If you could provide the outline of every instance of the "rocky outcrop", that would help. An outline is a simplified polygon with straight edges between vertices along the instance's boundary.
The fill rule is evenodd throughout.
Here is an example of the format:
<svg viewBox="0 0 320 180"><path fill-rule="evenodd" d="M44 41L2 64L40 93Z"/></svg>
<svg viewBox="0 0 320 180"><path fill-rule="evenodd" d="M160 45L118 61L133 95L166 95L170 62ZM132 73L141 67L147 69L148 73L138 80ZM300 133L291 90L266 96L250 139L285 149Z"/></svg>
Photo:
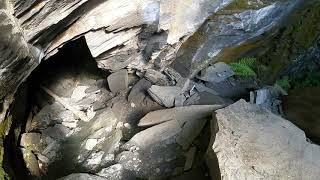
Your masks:
<svg viewBox="0 0 320 180"><path fill-rule="evenodd" d="M3 105L0 116L0 128L2 137L6 135L12 123L11 119L22 121L25 117L15 116L23 110L8 110L14 93L19 86L42 60L42 64L60 59L71 50L70 45L71 41L82 45L73 45L76 53L66 58L79 60L74 64L82 65L81 59L94 60L94 73L83 74L67 68L57 71L35 73L41 85L40 92L35 92L35 104L30 105L30 113L25 130L23 125L11 130L12 137L24 156L27 167L34 176L48 175L52 177L74 173L65 179L109 177L108 172L120 173L129 171L138 178L167 178L181 173L192 168L193 157L199 149L194 141L204 128L207 120L213 110L229 104L240 97L248 96L248 89L259 89L255 78L235 78L236 74L227 63L244 56L254 56L259 58L257 69L262 72L264 81L273 81L283 68L302 55L311 52L316 56L318 51L308 47L318 47L314 40L319 38L319 12L320 3L316 0L222 0L218 1L206 0L189 1L183 0L39 0L13 0L14 5L10 6L9 1L0 2L0 101ZM266 126L255 134L254 128L260 128L260 124L244 124L251 120L249 115L242 123L232 126L232 130L242 128L249 131L238 133L254 133L262 143L261 147L270 142L260 135L266 133L275 139L273 143L282 147L286 144L282 134L300 140L289 145L288 157L292 159L300 146L316 147L305 142L303 133L280 120L271 124L259 122ZM221 168L221 173L232 177L244 172L255 177L279 177L284 177L281 170L302 170L296 168L288 169L287 164L273 170L274 163L284 159L279 149L273 149L269 152L257 147L256 151L270 157L275 151L280 153L280 160L270 163L271 171L259 171L264 168L263 163L249 167L237 158L253 156L252 152L240 157L247 149L242 148L238 157L231 160L227 168ZM220 137L227 126L220 126L213 150L217 153L219 162L224 157L221 153L237 150L238 145L242 143L234 140L232 145L221 145L225 139ZM241 116L252 107L240 101L242 106L236 110ZM231 168L237 165L245 171L233 173ZM260 110L254 114L259 119L266 111ZM96 76L101 69L105 71L97 78L91 78L91 74ZM44 70L59 68L55 66L47 68L44 64ZM172 108L148 113L165 107ZM81 174L77 172L92 173L97 175ZM240 104L236 103L228 108L231 109ZM85 63L81 68L90 69ZM289 173L295 178L300 174ZM280 130L273 133L265 130ZM277 117L268 114L273 120ZM228 117L235 114L229 112ZM311 167L310 174L314 175ZM227 147L220 150L220 146ZM306 148L303 152L308 153ZM48 168L50 173L46 174Z"/></svg>
<svg viewBox="0 0 320 180"><path fill-rule="evenodd" d="M16 19L13 15L14 11L13 6L9 0L5 0L0 3L0 28L1 32L0 39L0 70L1 68L0 77L0 95L1 103L4 107L2 110L0 117L0 122L4 121L7 109L12 101L12 97L20 84L29 76L31 72L39 63L39 59L41 59L41 51L29 44L25 38L24 33Z"/></svg>
<svg viewBox="0 0 320 180"><path fill-rule="evenodd" d="M254 105L247 103L242 99L234 104L222 109L216 111L216 120L212 121L217 124L217 134L213 137L214 143L209 148L209 156L212 151L216 154L221 174L221 179L314 179L318 179L320 162L319 156L320 150L319 146L308 142L304 132L285 119L273 114L269 111Z"/></svg>
<svg viewBox="0 0 320 180"><path fill-rule="evenodd" d="M266 39L276 32L280 24L291 14L302 9L297 7L307 8L313 1L306 2L301 0L289 1L244 1L240 2L233 0L213 2L209 0L203 0L195 2L186 2L181 0L159 1L152 0L132 1L125 0L119 1L114 0L104 1L97 0L93 1L82 0L61 2L57 1L21 1L15 0L15 14L19 19L28 41L44 50L47 58L56 53L59 47L80 36L84 36L92 55L97 61L100 68L116 71L126 67L141 70L145 70L153 66L162 69L176 59L178 54L177 60L173 65L184 76L193 76L211 63L217 61L230 61L244 54L249 50L246 46L250 45L250 50L262 46L260 39ZM239 50L232 53L227 49L243 48L243 53Z"/></svg>

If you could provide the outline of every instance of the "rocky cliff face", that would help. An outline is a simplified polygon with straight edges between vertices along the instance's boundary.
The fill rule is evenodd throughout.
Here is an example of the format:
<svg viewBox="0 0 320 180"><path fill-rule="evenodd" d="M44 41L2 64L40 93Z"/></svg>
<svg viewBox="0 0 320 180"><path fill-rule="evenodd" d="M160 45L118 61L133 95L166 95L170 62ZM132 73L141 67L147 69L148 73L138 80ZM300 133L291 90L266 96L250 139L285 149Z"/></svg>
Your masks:
<svg viewBox="0 0 320 180"><path fill-rule="evenodd" d="M181 173L181 165L185 154L195 154L193 149L200 149L194 141L205 126L206 118L196 114L206 105L219 105L219 108L229 105L235 99L248 96L248 89L258 89L260 84L273 83L278 77L304 71L309 68L317 66L319 57L320 14L320 2L316 0L151 0L24 0L0 1L0 96L2 107L0 117L2 139L8 134L12 121L18 121L10 130L17 134L15 141L21 140L20 132L25 132L25 137L31 136L44 143L36 150L29 148L26 144L22 145L24 154L32 158L33 175L39 176L49 162L61 163L64 155L57 161L53 158L42 157L43 153L59 152L65 150L59 146L49 152L45 150L56 142L67 141L67 147L73 147L73 139L82 144L78 147L80 160L75 163L70 161L70 167L81 165L86 169L95 169L91 172L106 177L112 172L125 173L124 177L135 177L145 178L162 174L164 178ZM34 91L35 101L27 105L31 107L29 120L22 121L15 108L19 93L15 93L21 83L25 81L40 63L40 71L35 71L26 84L35 79L42 83L41 90ZM235 74L226 64L243 57L256 57L256 77L234 78ZM155 116L153 126L143 131L145 125L137 124L141 118L152 111L166 108L177 107L179 112L191 113L190 117L176 114L175 110L164 111ZM124 143L119 139L129 141L122 146L114 148L107 153L113 157L111 164L118 163L104 170L97 166L96 160L108 157L105 150L109 143L118 145ZM108 116L114 114L112 125L100 123L99 116ZM164 136L160 141L140 137L149 136L157 138L157 134L152 132L158 132ZM66 178L90 178L88 174L76 174ZM26 123L39 122L35 128L23 128ZM198 110L183 110L188 105L199 105ZM168 151L168 162L162 159L160 150L164 152ZM161 161L148 164L151 156L161 159ZM53 66L57 71L50 69L50 61L57 61L58 65ZM70 115L73 120L69 122L62 112ZM65 62L70 60L74 73ZM134 159L138 159L143 162L130 164ZM63 136L55 137L56 133L62 131ZM105 129L111 128L109 133L101 133ZM185 144L188 137L193 141ZM88 149L90 142L96 144ZM150 175L150 166L155 172ZM143 146L145 140L150 146ZM44 114L52 114L48 119ZM105 165L111 163L106 160ZM171 117L170 112L176 115ZM122 125L127 123L128 128ZM78 44L70 47L72 43Z"/></svg>
<svg viewBox="0 0 320 180"><path fill-rule="evenodd" d="M303 49L308 49L318 34L319 2L298 0L292 1L236 1L232 0L224 1L213 1L206 0L194 2L173 0L169 1L143 0L131 1L84 1L21 1L15 0L14 9L2 13L7 15L6 20L14 24L11 34L20 33L15 37L22 38L20 43L9 42L19 47L9 49L22 49L17 53L13 53L7 61L3 61L3 69L15 69L5 64L16 57L25 58L28 54L27 42L41 49L44 53L46 59L54 54L67 42L84 36L92 55L96 60L100 68L114 71L124 68L135 69L143 71L151 67L163 69L170 64L178 70L184 77L193 77L202 69L217 61L229 62L248 54L252 56L263 56L263 63L273 67L268 71L274 78L284 66L303 53ZM15 74L4 73L7 78L3 77L6 82L2 89L4 95L7 91L6 87L14 85L26 76L27 69L32 70L32 63L26 63L16 68ZM3 44L8 44L5 39L9 39L8 33L3 33ZM11 20L13 12L19 23ZM22 35L18 24L23 28L24 36ZM18 77L16 69L22 72ZM290 43L295 45L286 48Z"/></svg>

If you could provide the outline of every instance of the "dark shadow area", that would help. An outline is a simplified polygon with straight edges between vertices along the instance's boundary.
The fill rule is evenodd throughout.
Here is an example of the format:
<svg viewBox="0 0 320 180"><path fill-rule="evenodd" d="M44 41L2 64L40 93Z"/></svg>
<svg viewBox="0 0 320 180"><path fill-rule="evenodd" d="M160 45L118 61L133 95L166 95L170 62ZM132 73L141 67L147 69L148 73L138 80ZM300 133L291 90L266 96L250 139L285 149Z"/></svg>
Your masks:
<svg viewBox="0 0 320 180"><path fill-rule="evenodd" d="M24 83L19 87L15 96L15 100L12 104L10 108L12 115L11 120L12 122L10 130L3 143L4 151L4 169L12 179L23 179L27 180L32 178L27 175L27 169L24 163L22 154L20 148L19 149L20 144L19 140L21 131L25 128L26 121L28 117L28 113L30 110L28 99L28 86Z"/></svg>
<svg viewBox="0 0 320 180"><path fill-rule="evenodd" d="M89 49L84 38L82 37L63 46L57 54L42 62L32 73L27 79L25 83L20 87L16 95L15 101L10 109L13 115L12 120L12 125L9 134L5 140L4 144L5 150L5 160L7 166L5 169L13 179L37 179L29 175L22 155L20 143L21 135L26 132L26 124L28 119L32 118L45 106L52 103L53 101L52 97L46 94L40 87L43 86L53 90L59 97L67 97L71 95L74 86L82 83L91 80L105 79L108 74L97 67L96 61L92 57ZM62 146L61 150L63 159L58 164L54 164L46 169L47 175L42 177L41 179L56 179L74 171L74 167L70 167L73 162L70 162L68 157L76 153L77 152L72 152L79 143L73 144L69 142L66 142L66 147Z"/></svg>

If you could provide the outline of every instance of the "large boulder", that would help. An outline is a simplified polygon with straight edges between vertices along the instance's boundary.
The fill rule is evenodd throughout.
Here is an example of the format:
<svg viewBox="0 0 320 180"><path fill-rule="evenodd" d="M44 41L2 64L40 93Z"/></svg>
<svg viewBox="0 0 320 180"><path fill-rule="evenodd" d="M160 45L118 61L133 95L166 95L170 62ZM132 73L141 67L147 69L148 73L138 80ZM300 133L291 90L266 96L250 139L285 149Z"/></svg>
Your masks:
<svg viewBox="0 0 320 180"><path fill-rule="evenodd" d="M200 133L214 110L224 107L221 105L193 105L195 106L179 107L151 112L141 119L138 125L144 127L153 126L138 133L121 147L126 150L119 154L116 159L118 163L123 165L125 169L132 171L137 177L145 179L151 178L152 179L165 179L173 175L178 175L183 172L185 164L184 152L188 150L195 139Z"/></svg>
<svg viewBox="0 0 320 180"><path fill-rule="evenodd" d="M303 131L299 129L290 122L260 107L248 103L243 100L240 100L232 105L216 111L217 132L215 136L213 145L209 146L208 154L216 155L218 161L222 179L230 179L234 180L241 179L318 179L320 175L320 157L320 147L307 141L306 137ZM211 160L215 157L209 157ZM215 169L211 169L213 173Z"/></svg>

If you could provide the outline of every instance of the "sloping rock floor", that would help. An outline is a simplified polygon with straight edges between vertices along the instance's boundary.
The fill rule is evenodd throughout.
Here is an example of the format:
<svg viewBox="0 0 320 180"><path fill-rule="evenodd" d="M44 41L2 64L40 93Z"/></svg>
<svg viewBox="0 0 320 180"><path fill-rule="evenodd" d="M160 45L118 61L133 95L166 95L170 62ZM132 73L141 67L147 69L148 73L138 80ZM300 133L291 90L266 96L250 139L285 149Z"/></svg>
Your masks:
<svg viewBox="0 0 320 180"><path fill-rule="evenodd" d="M42 76L42 80L31 82L35 84L30 94L32 98L31 110L21 137L19 146L31 179L55 179L60 178L65 180L86 179L98 180L102 179L123 180L138 179L214 179L226 176L237 176L237 172L232 172L229 166L225 167L219 162L227 162L226 157L221 155L230 148L219 148L231 146L225 137L219 140L225 128L222 123L226 118L219 119L219 113L226 111L230 108L239 106L248 110L255 104L271 111L261 110L254 111L263 113L262 119L266 117L274 117L269 114L281 114L278 97L282 94L278 87L268 87L249 93L248 89L257 89L254 79L240 79L234 76L234 72L225 64L221 62L210 66L193 79L184 78L172 68L167 68L162 72L150 69L145 72L129 72L125 69L113 72L98 72L96 64L93 72L81 72L89 68L85 66L69 67L62 65L58 67L48 66L51 70L43 70L34 76ZM233 104L234 100L250 94L251 104L239 103ZM226 115L235 115L234 119L246 119L246 115L230 113ZM243 152L239 150L233 155L241 157ZM215 110L218 114L217 119L212 115ZM267 172L268 177L277 176L272 173ZM236 130L237 125L232 124L234 130L230 133ZM245 134L247 126L242 128ZM208 164L208 171L204 161ZM300 141L306 143L304 139Z"/></svg>
<svg viewBox="0 0 320 180"><path fill-rule="evenodd" d="M207 88L204 84L182 78L179 74L172 69L167 69L166 74L153 70L149 70L140 76L123 69L109 75L93 77L79 73L65 72L61 75L56 74L51 78L46 78L32 94L34 101L24 132L21 136L20 145L24 160L30 174L33 178L54 179L67 176L63 179L161 179L172 177L185 179L184 176L202 176L204 180L209 178L203 159L209 141L210 133L207 120L211 118L213 111L224 107L234 101L226 97L218 96L215 90ZM238 88L232 92L230 93L238 93Z"/></svg>
<svg viewBox="0 0 320 180"><path fill-rule="evenodd" d="M195 79L184 79L173 69L168 68L163 73L150 69L143 73L130 73L124 69L108 74L93 76L87 74L67 72L47 79L33 92L34 100L24 132L21 136L20 147L27 169L33 179L54 179L69 180L88 179L97 180L110 179L114 180L147 179L210 179L222 178L241 179L245 177L273 179L288 177L295 179L302 177L318 177L318 158L312 158L319 154L319 146L311 143L307 139L302 131L289 122L280 117L279 105L277 97L282 93L277 87L267 87L252 93L247 92L249 85L239 81L233 77L233 73L227 73L226 77L218 80L212 80L209 87L203 80ZM231 98L240 96L244 94L250 94L251 105L242 100L235 104ZM289 162L300 161L293 170ZM283 154L284 149L291 149L287 154ZM294 173L294 171L302 171L305 173ZM304 156L297 156L301 151ZM255 156L261 153L261 157ZM205 79L203 75L199 78Z"/></svg>

